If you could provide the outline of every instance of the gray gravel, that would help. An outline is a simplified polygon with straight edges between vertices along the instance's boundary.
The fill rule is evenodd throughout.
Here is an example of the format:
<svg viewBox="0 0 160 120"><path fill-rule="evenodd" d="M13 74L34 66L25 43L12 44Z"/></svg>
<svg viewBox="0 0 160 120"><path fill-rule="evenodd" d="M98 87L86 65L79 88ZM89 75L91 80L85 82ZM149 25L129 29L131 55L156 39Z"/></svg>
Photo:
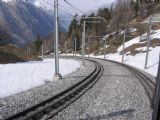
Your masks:
<svg viewBox="0 0 160 120"><path fill-rule="evenodd" d="M51 81L46 82L46 84L37 87L24 92L20 93L4 98L0 98L0 119L2 119L6 118L6 117L21 111L29 107L39 103L45 100L45 99L55 95L63 91L80 81L87 76L92 72L94 71L95 67L95 66L92 62L88 61L86 61L86 66L88 67L82 67L76 71L66 76L64 76L62 80L55 81L51 82Z"/></svg>
<svg viewBox="0 0 160 120"><path fill-rule="evenodd" d="M72 104L62 111L52 119L55 120L151 120L152 113L152 109L150 107L150 101L143 87L140 83L138 77L126 69L126 68L119 65L115 63L103 61L104 60L96 60L99 61L104 67L104 71L103 75L99 81L88 91L85 94Z"/></svg>

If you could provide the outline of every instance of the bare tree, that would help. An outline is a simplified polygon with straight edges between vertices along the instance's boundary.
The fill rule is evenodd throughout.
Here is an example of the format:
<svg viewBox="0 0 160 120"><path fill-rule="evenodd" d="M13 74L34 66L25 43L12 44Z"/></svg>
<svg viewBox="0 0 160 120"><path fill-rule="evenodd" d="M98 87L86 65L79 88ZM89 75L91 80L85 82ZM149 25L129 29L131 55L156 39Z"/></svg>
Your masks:
<svg viewBox="0 0 160 120"><path fill-rule="evenodd" d="M112 22L112 26L116 26L115 27L118 33L119 28L120 29L124 29L128 28L129 22L131 20L133 13L132 15L132 10L130 6L130 0L117 0L117 3L114 9L112 14L113 18Z"/></svg>

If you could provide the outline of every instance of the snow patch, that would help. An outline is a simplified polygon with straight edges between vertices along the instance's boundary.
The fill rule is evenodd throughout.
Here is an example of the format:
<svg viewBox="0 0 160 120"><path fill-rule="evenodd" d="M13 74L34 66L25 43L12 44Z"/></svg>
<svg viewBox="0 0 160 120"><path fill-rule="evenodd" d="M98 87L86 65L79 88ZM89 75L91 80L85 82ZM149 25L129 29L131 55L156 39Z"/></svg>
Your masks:
<svg viewBox="0 0 160 120"><path fill-rule="evenodd" d="M146 52L141 52L133 56L134 55L129 55L130 53L130 51L125 54L124 59L124 63L138 68L151 74L154 76L157 76L158 66L160 51L160 46L156 46L155 48L151 47L149 48L150 52L149 50L148 64L148 68L146 69L144 69L146 56ZM122 55L119 53L123 50L123 46L121 46L116 50L119 52L115 53L109 54L106 55L106 59L112 60L120 62L122 61ZM147 42L145 41L141 42L140 39L140 37L142 36L139 36L135 38L130 40L131 41L125 42L125 48L126 48L134 44ZM153 32L151 36L151 40L156 39L160 39L160 30L157 30L153 31ZM139 50L146 51L147 49L147 47L139 47L141 48L137 48L134 50ZM104 58L104 56L103 55L97 56L92 55L92 57L100 58ZM141 39L142 40L146 39L147 33L146 33L142 35L143 37ZM137 29L131 29L134 31ZM114 33L113 31L112 35ZM106 37L108 36L107 34Z"/></svg>
<svg viewBox="0 0 160 120"><path fill-rule="evenodd" d="M140 39L141 37L141 40L145 40L147 35L147 33L146 33L142 35L142 39L141 36L139 36L135 38L130 40L131 41L125 42L125 48L126 48L134 44L139 43L145 43L146 41L141 42ZM153 34L151 36L151 41L153 39L160 38L160 30L155 30ZM121 46L118 48L118 52L122 51L123 50L123 46Z"/></svg>
<svg viewBox="0 0 160 120"><path fill-rule="evenodd" d="M0 64L0 97L4 97L27 90L28 89L45 84L46 81L52 81L55 71L54 63L54 59L45 59L42 61L34 61L21 63L9 64ZM60 59L60 72L62 75L63 76L68 74L74 71L80 67L80 63L79 62L74 60L70 60Z"/></svg>

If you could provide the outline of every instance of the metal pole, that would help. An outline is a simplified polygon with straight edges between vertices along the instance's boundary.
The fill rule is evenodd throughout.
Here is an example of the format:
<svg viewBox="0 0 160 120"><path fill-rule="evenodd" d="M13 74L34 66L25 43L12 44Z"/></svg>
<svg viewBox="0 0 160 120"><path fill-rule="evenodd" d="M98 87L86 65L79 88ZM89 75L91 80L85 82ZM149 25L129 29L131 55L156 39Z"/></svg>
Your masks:
<svg viewBox="0 0 160 120"><path fill-rule="evenodd" d="M104 46L103 50L104 54L104 60L106 57L106 38L104 41Z"/></svg>
<svg viewBox="0 0 160 120"><path fill-rule="evenodd" d="M64 36L65 38L64 37L65 41L64 45L65 43L64 47L66 48L64 48L65 52L65 57L66 55L67 46L66 39L66 35Z"/></svg>
<svg viewBox="0 0 160 120"><path fill-rule="evenodd" d="M42 41L42 58L44 54L44 49L43 51L44 48L43 43Z"/></svg>
<svg viewBox="0 0 160 120"><path fill-rule="evenodd" d="M105 59L106 57L106 49L107 43L105 38L105 40Z"/></svg>
<svg viewBox="0 0 160 120"><path fill-rule="evenodd" d="M155 97L154 104L153 112L152 116L152 120L160 120L160 113L159 115L160 111L160 56L159 58L159 66L158 70L156 83L155 94L154 99Z"/></svg>
<svg viewBox="0 0 160 120"><path fill-rule="evenodd" d="M86 21L84 19L83 25L83 29L82 42L82 66L85 66L85 60L84 62L85 58L84 60L85 52L85 27Z"/></svg>
<svg viewBox="0 0 160 120"><path fill-rule="evenodd" d="M73 48L72 54L74 57L74 50Z"/></svg>
<svg viewBox="0 0 160 120"><path fill-rule="evenodd" d="M30 56L30 48L28 48L28 53Z"/></svg>
<svg viewBox="0 0 160 120"><path fill-rule="evenodd" d="M76 37L75 35L75 57L76 55L77 45L76 41L77 43Z"/></svg>
<svg viewBox="0 0 160 120"><path fill-rule="evenodd" d="M65 57L67 53L67 42L65 40Z"/></svg>
<svg viewBox="0 0 160 120"><path fill-rule="evenodd" d="M31 53L31 48L29 46L29 56Z"/></svg>
<svg viewBox="0 0 160 120"><path fill-rule="evenodd" d="M84 19L83 26L82 40L82 66L85 66L85 60L84 62L85 58L84 59L85 55L85 25L87 21L84 21L89 18L94 19L101 19L105 21L106 22L107 22L106 19L105 19L101 17L80 17ZM88 21L91 22L96 22L94 21Z"/></svg>
<svg viewBox="0 0 160 120"><path fill-rule="evenodd" d="M105 43L103 46L103 50L104 60L105 58ZM103 40L102 45L104 41L105 40Z"/></svg>
<svg viewBox="0 0 160 120"><path fill-rule="evenodd" d="M124 54L125 44L126 32L127 31L124 31L123 44L122 57L122 62L124 62L124 58L125 52Z"/></svg>
<svg viewBox="0 0 160 120"><path fill-rule="evenodd" d="M145 64L144 68L147 69L148 62L149 50L151 37L151 29L152 25L151 27L152 21L152 17L150 15L149 25L149 29L147 35L147 48L146 55Z"/></svg>
<svg viewBox="0 0 160 120"><path fill-rule="evenodd" d="M87 39L88 41L88 59L89 57L89 39Z"/></svg>
<svg viewBox="0 0 160 120"><path fill-rule="evenodd" d="M88 47L88 59L89 57L89 45Z"/></svg>
<svg viewBox="0 0 160 120"><path fill-rule="evenodd" d="M59 50L59 42L58 38L59 40L58 35L58 31L59 33L58 26L58 0L54 0L54 13L55 17L54 15L55 21L55 32L54 30L55 36L55 74L54 78L59 79L61 79L61 76L59 72L59 52L58 54Z"/></svg>

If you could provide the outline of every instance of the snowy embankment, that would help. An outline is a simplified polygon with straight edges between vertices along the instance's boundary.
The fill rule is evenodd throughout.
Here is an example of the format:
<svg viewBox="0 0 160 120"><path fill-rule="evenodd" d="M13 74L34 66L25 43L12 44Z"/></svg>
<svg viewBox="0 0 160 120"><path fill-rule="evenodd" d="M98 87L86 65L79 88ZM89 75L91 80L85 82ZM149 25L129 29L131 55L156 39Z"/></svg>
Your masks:
<svg viewBox="0 0 160 120"><path fill-rule="evenodd" d="M157 76L158 65L159 61L160 50L160 46L156 46L154 47L150 47L149 51L148 64L147 69L144 69L145 64L146 54L147 47L140 47L135 50L144 51L134 55L130 55L128 52L125 54L124 63L138 68L151 74L154 76ZM121 50L122 52L123 46L121 46L117 49L117 53L108 54L106 55L106 59L112 60L120 62L122 61L122 55L120 54ZM129 47L129 46L139 43L143 43L147 41L144 41L140 42L140 36L137 37L125 43L125 48ZM160 30L155 30L151 36L151 40L155 39L159 39L160 41ZM141 40L147 39L146 38L147 33L146 35L146 33L142 35L142 39ZM93 56L91 57L104 58L104 56L103 55L99 56L95 56L91 55ZM126 55L127 54L129 55Z"/></svg>
<svg viewBox="0 0 160 120"><path fill-rule="evenodd" d="M9 64L0 64L0 97L5 97L22 91L38 86L44 84L48 81L52 81L54 74L55 69L54 64L54 59L45 59L42 61L34 61L21 63ZM80 67L80 63L78 61L72 60L60 59L60 72L62 75L63 76L73 72L74 71Z"/></svg>
<svg viewBox="0 0 160 120"><path fill-rule="evenodd" d="M124 62L124 63L138 68L142 70L147 72L156 77L157 75L158 66L159 60L160 50L160 46L156 46L154 47L150 47L149 50L148 62L147 69L144 69L145 64L146 54L147 47L139 47L134 50L142 51L134 55L131 55L130 52L125 53ZM146 42L147 33L146 33L141 36L136 37L133 39L132 39L125 43L125 48L129 47L135 44L141 44ZM120 52L122 51L123 47L124 46L120 46L117 50L117 53L113 53L109 54L106 55L106 59L107 59L120 62L122 61L122 56ZM156 39L160 40L160 29L158 30L156 30L152 31L151 40L151 41L155 39ZM104 55L100 55L94 56L93 52L92 54L89 55L91 57L100 58L104 58ZM107 35L102 39L106 39L108 36L113 35L116 33L114 32L112 33ZM129 31L131 32L135 32L136 30L137 29L133 28ZM67 56L73 56L73 54L68 54L67 52ZM121 35L123 34L123 31L120 31ZM77 56L82 56L78 54L77 54ZM106 48L109 47L107 44ZM84 56L88 57L89 56L87 55ZM66 54L61 54L64 55ZM141 42L140 40L141 38ZM102 47L101 49L103 49Z"/></svg>

